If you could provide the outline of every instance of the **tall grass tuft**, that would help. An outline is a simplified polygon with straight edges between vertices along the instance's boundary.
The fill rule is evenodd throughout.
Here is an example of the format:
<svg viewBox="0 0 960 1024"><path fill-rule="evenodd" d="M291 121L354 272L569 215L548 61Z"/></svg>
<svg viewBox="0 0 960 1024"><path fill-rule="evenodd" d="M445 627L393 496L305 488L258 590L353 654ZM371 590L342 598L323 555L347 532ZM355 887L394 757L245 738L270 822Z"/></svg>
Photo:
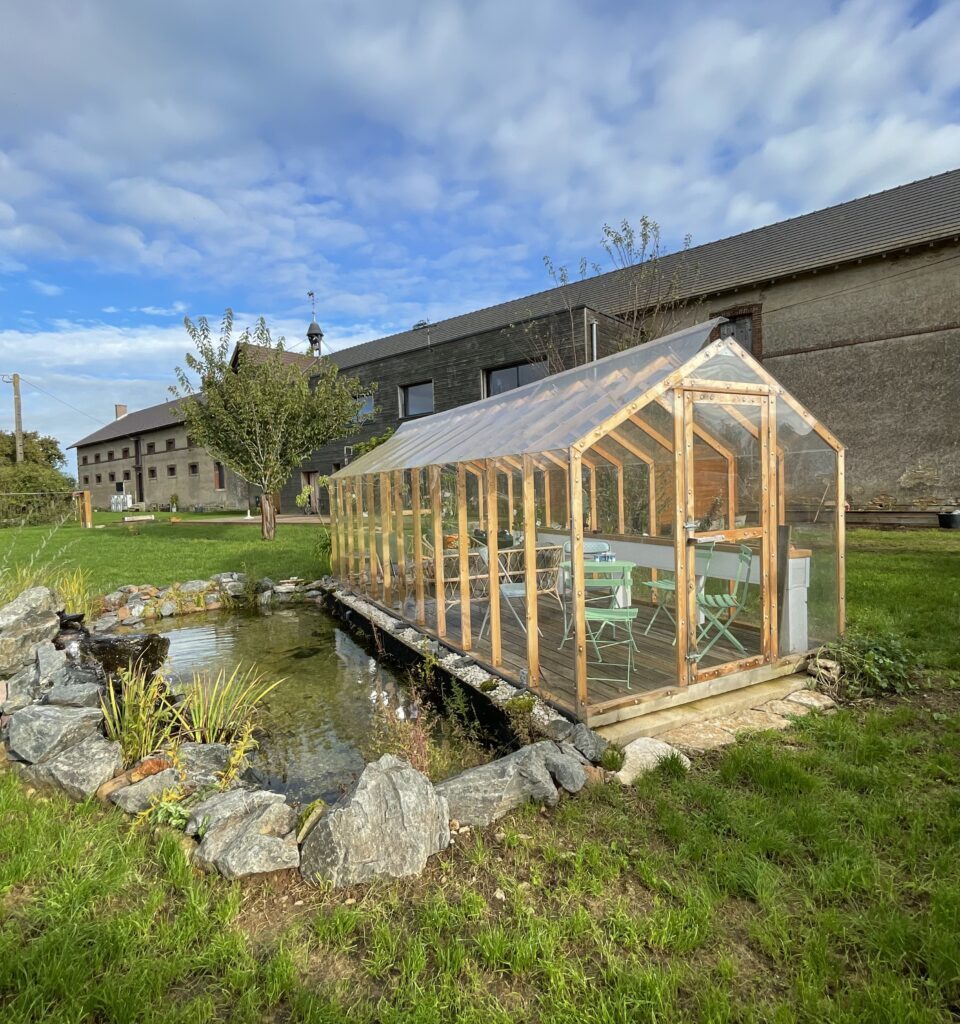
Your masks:
<svg viewBox="0 0 960 1024"><path fill-rule="evenodd" d="M192 685L181 710L181 733L184 739L202 743L232 743L241 738L249 739L261 703L283 680L269 682L252 666L246 669L238 665L230 674L223 669L212 679L203 674L194 673Z"/></svg>
<svg viewBox="0 0 960 1024"><path fill-rule="evenodd" d="M167 681L161 673L150 676L138 667L131 666L119 672L117 680L109 685L101 699L106 735L120 744L125 768L148 756L172 745L180 720L179 712L167 699Z"/></svg>

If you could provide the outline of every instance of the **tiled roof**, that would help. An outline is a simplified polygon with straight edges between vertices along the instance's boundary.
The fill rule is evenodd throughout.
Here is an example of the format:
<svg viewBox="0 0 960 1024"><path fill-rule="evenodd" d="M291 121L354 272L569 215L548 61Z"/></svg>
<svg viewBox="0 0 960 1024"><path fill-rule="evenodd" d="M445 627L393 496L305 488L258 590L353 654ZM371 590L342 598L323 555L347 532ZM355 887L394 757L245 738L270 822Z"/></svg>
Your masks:
<svg viewBox="0 0 960 1024"><path fill-rule="evenodd" d="M852 260L960 235L960 173L958 169L689 249L685 254L670 254L661 259L661 280L672 280L676 273L683 297L704 296L789 275L829 267ZM332 356L339 366L344 368L494 329L581 305L614 315L630 308L629 272L615 271L555 288L338 351Z"/></svg>
<svg viewBox="0 0 960 1024"><path fill-rule="evenodd" d="M177 413L180 400L173 400L129 413L115 420L71 445L72 448L105 442L116 438L129 437L145 432L183 423L183 417Z"/></svg>

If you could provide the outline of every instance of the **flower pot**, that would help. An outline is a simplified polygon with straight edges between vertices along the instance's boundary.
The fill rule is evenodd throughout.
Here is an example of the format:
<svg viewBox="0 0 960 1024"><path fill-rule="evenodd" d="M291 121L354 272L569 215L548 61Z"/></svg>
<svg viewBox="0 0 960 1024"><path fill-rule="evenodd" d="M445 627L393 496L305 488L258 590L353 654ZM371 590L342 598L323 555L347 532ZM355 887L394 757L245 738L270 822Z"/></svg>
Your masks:
<svg viewBox="0 0 960 1024"><path fill-rule="evenodd" d="M943 512L938 514L939 525L941 529L955 529L960 530L960 508L951 512Z"/></svg>

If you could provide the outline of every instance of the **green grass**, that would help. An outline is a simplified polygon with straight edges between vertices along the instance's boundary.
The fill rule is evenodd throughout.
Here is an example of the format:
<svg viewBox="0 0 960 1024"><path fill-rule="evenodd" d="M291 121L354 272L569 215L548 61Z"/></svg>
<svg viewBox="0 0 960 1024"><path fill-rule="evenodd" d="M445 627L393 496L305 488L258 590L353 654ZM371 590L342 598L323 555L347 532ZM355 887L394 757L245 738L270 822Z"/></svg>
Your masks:
<svg viewBox="0 0 960 1024"><path fill-rule="evenodd" d="M494 827L463 836L418 879L333 894L277 882L246 887L199 877L188 868L175 833L136 833L120 815L60 799L31 799L10 773L0 774L0 996L5 1021L444 1021L635 1022L947 1022L960 1000L960 720L956 700L935 710L919 703L803 720L789 734L745 740L686 775L669 766L631 788L597 786L544 817L534 806Z"/></svg>
<svg viewBox="0 0 960 1024"><path fill-rule="evenodd" d="M890 630L901 634L929 668L954 673L960 672L960 639L957 632L960 619L960 531L883 531L858 530L847 533L847 606L851 625L883 631Z"/></svg>
<svg viewBox="0 0 960 1024"><path fill-rule="evenodd" d="M48 528L32 527L0 531L0 566L28 560L49 536L39 560L89 568L92 588L102 594L128 583L162 585L194 578L206 578L217 572L245 570L258 577L270 575L274 580L292 575L312 577L328 570L320 565L316 555L317 524L279 524L275 541L262 542L258 525L156 522L136 524L136 531L115 524L102 529L83 530L71 524L61 527L51 536Z"/></svg>
<svg viewBox="0 0 960 1024"><path fill-rule="evenodd" d="M754 736L697 763L688 775L670 762L628 790L607 784L566 800L546 816L532 806L486 830L463 835L418 878L330 894L286 881L242 885L198 876L188 868L176 833L135 831L119 813L28 795L13 774L0 772L0 1006L9 1024L36 1020L117 1022L314 1021L628 1024L634 1022L843 1022L945 1022L957 1019L960 989L960 695L944 688L902 701L803 719L785 734ZM949 534L855 532L848 543L849 611L854 624L902 631L930 666L951 674L958 665L956 630L960 538ZM262 556L256 570L277 575L278 556L301 559L280 571L310 574L314 526L282 526L277 545L264 544L246 527L157 525L133 538L118 530L90 531L71 550L82 564L100 565L107 588L134 577L156 582L202 575Z"/></svg>

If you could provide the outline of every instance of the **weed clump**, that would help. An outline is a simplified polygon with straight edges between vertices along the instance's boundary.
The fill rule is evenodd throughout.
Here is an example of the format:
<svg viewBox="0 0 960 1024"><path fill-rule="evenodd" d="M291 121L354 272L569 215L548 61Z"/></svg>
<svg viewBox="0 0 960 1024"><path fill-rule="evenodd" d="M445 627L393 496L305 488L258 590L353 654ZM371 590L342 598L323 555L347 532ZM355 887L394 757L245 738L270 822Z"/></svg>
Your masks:
<svg viewBox="0 0 960 1024"><path fill-rule="evenodd" d="M604 750L599 763L604 770L611 772L618 772L623 766L625 759L623 748L616 744L610 743Z"/></svg>
<svg viewBox="0 0 960 1024"><path fill-rule="evenodd" d="M897 695L902 695L919 688L921 677L917 658L900 636L890 632L850 631L818 652L817 658L827 658L837 663L839 670L831 696L851 699Z"/></svg>

